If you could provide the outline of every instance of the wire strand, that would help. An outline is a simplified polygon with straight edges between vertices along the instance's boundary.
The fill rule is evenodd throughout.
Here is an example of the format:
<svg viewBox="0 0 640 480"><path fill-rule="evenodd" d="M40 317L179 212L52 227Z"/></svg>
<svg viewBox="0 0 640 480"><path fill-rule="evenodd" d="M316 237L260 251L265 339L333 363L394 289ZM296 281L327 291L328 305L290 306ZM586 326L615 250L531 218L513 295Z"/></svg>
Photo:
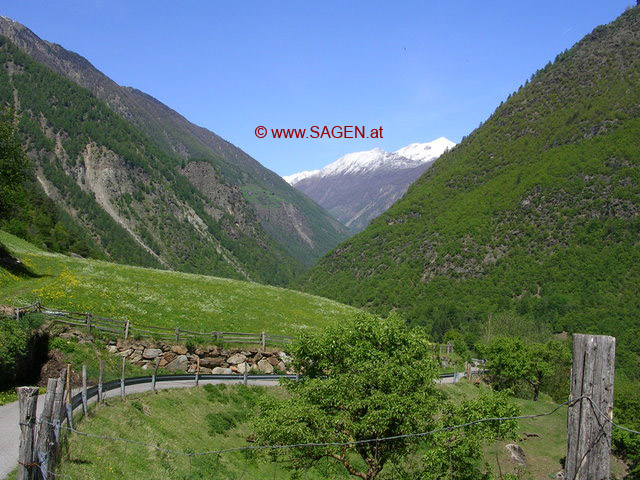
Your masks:
<svg viewBox="0 0 640 480"><path fill-rule="evenodd" d="M80 431L68 426L60 427L81 436L112 441L117 441L146 447L170 454L191 457L209 455L216 455L233 452L253 450L275 450L311 447L345 447L364 444L414 438L420 438L443 432L456 430L481 423L512 420L531 419L552 415L565 405L571 406L584 399L589 400L599 414L606 418L613 426L639 435L640 432L617 425L600 410L589 397L584 396L573 400L568 400L554 407L551 411L542 413L507 417L494 417L479 419L457 425L439 428L425 432L404 434L379 438L358 440L346 442L317 442L276 445L255 445L189 453L165 448L158 445L124 438L98 435Z"/></svg>

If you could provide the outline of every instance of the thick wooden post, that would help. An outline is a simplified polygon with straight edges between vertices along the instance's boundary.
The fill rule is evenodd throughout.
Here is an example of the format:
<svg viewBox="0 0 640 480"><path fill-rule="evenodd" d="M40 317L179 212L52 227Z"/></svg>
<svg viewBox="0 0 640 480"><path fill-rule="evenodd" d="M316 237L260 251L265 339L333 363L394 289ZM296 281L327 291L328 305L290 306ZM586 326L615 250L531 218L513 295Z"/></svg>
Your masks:
<svg viewBox="0 0 640 480"><path fill-rule="evenodd" d="M121 393L121 398L125 398L125 375L126 357L123 356L122 358L121 377L120 381Z"/></svg>
<svg viewBox="0 0 640 480"><path fill-rule="evenodd" d="M261 346L262 350L264 350L266 346L266 336L265 332L262 332L261 335Z"/></svg>
<svg viewBox="0 0 640 480"><path fill-rule="evenodd" d="M608 480L610 475L611 433L612 427L614 375L615 353L615 338L610 336L575 334L573 338L573 359L570 400L576 403L570 403L568 414L568 444L566 462L566 480Z"/></svg>
<svg viewBox="0 0 640 480"><path fill-rule="evenodd" d="M91 313L86 313L85 316L85 322L88 333L91 333L92 325L92 318Z"/></svg>
<svg viewBox="0 0 640 480"><path fill-rule="evenodd" d="M125 324L124 339L127 340L128 338L130 326L130 323L128 319L127 319Z"/></svg>
<svg viewBox="0 0 640 480"><path fill-rule="evenodd" d="M17 480L31 480L35 478L36 465L34 461L35 426L36 420L36 412L38 393L38 387L21 387L17 388L19 407L19 422L21 434L19 446L18 469Z"/></svg>
<svg viewBox="0 0 640 480"><path fill-rule="evenodd" d="M56 388L57 388L58 379L50 378L47 384L47 390L43 407L40 417L36 442L35 457L39 465L40 475L35 478L46 480L49 476L49 471L51 467L51 460L54 449L55 439L54 439L52 419Z"/></svg>
<svg viewBox="0 0 640 480"><path fill-rule="evenodd" d="M246 363L245 366L243 374L243 385L246 386L248 385L248 369L249 371L248 363Z"/></svg>
<svg viewBox="0 0 640 480"><path fill-rule="evenodd" d="M83 364L82 369L82 391L81 396L82 400L83 414L86 417L88 414L88 409L87 386L87 368L85 364Z"/></svg>
<svg viewBox="0 0 640 480"><path fill-rule="evenodd" d="M57 381L52 412L53 436L53 451L50 458L50 463L51 467L49 471L49 478L54 478L55 465L59 454L60 446L60 429L64 416L64 401L66 377L66 370L63 370Z"/></svg>
<svg viewBox="0 0 640 480"><path fill-rule="evenodd" d="M179 344L180 342L180 331L179 327L176 327L175 332L175 338L176 344Z"/></svg>
<svg viewBox="0 0 640 480"><path fill-rule="evenodd" d="M72 402L71 379L71 364L67 364L66 377L65 394L66 392L66 409L67 421L69 428L73 429L73 411Z"/></svg>

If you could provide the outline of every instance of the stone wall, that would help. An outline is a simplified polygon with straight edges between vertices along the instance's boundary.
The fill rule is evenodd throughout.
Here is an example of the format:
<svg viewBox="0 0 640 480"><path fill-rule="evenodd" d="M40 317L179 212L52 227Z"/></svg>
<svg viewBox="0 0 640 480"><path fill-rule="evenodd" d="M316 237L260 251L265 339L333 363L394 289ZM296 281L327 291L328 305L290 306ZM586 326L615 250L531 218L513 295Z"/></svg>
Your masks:
<svg viewBox="0 0 640 480"><path fill-rule="evenodd" d="M291 369L289 356L283 351L273 348L260 349L256 348L222 348L215 346L199 347L191 351L181 345L171 345L160 342L137 340L119 340L110 342L107 348L109 352L126 358L129 363L140 366L144 369L154 369L159 357L159 367L177 373L196 373L198 357L200 361L200 373L227 374L237 373L242 374L246 371L253 371L266 374L279 373L294 373Z"/></svg>

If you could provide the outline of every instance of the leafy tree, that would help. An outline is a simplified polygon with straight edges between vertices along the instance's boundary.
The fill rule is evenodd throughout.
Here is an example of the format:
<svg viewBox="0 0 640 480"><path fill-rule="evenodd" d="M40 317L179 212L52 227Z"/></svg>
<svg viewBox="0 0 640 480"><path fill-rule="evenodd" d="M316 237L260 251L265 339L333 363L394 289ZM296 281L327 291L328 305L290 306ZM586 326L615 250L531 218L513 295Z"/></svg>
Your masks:
<svg viewBox="0 0 640 480"><path fill-rule="evenodd" d="M493 386L499 389L511 388L518 390L523 384L529 387L533 393L533 400L537 401L543 384L554 374L565 375L570 365L571 355L569 349L565 343L556 340L552 340L545 343L529 342L516 338L500 337L486 345L482 345L478 347L487 360L486 368L489 372L490 380Z"/></svg>
<svg viewBox="0 0 640 480"><path fill-rule="evenodd" d="M14 115L10 110L0 114L0 216L6 213L15 197L22 189L23 182L28 178L29 172L29 163L16 132L16 128L12 120Z"/></svg>
<svg viewBox="0 0 640 480"><path fill-rule="evenodd" d="M423 480L471 480L491 478L489 465L481 462L483 452L481 447L483 441L512 436L515 429L515 421L511 421L478 423L464 428L451 431L442 431L427 438L428 450L423 460L422 473L417 477ZM511 417L518 414L517 407L509 403L506 391L494 396L485 396L475 400L467 401L457 404L445 403L438 421L438 428L468 423L481 418L500 417Z"/></svg>
<svg viewBox="0 0 640 480"><path fill-rule="evenodd" d="M302 335L292 350L296 368L305 374L299 382L283 382L290 396L282 400L269 399L262 407L260 417L255 421L256 439L260 444L339 443L355 442L342 446L310 446L269 451L272 456L285 458L294 469L304 469L324 459L330 459L343 467L350 475L367 480L377 478L388 464L401 464L405 456L414 450L420 438L404 438L378 442L374 439L431 430L441 423L444 413L457 411L435 387L436 367L426 335L420 330L407 328L403 320L395 315L382 319L360 313L349 321L332 326L322 333ZM485 435L479 431L479 438Z"/></svg>

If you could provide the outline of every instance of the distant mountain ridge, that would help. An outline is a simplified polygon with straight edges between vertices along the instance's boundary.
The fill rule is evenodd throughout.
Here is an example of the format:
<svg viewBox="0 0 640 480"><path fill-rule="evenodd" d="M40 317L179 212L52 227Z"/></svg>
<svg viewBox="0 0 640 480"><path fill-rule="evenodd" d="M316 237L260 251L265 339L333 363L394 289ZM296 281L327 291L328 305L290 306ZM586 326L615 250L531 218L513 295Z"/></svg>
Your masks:
<svg viewBox="0 0 640 480"><path fill-rule="evenodd" d="M325 208L346 226L356 230L363 230L371 220L381 214L402 196L411 183L417 179L429 166L436 159L455 144L443 136L431 142L411 144L394 152L387 152L379 148L366 151L350 153L321 169L301 172L283 177L289 183Z"/></svg>
<svg viewBox="0 0 640 480"><path fill-rule="evenodd" d="M55 44L44 41L24 26L5 17L0 17L0 34L10 40L1 47L4 58L0 102L15 106L19 113L26 114L22 131L30 141L30 154L36 161L38 181L44 190L107 258L194 272L225 275L284 284L345 237L347 230L322 209L244 152L213 133L192 123L154 98L134 88L121 87L92 66L86 59ZM107 215L99 227L94 220L83 218L77 201L83 194L71 192L77 188L94 197L94 201L85 200ZM76 92L53 77L56 73L86 89L131 127L116 121L82 93ZM178 231L184 231L184 244L174 245L182 236L171 239L170 224ZM68 116L76 116L72 122L58 109L63 96ZM136 165L130 160L139 152L146 166ZM15 54L11 44L30 57L31 61ZM46 66L50 73L38 70L35 65ZM113 251L116 243L129 246ZM113 235L113 240L108 246L105 238ZM100 128L113 128L112 132L101 132ZM130 138L125 140L121 133L126 131ZM59 91L52 91L50 86L55 84ZM157 222L169 216L164 225ZM90 111L99 111L98 119ZM42 84L44 76L51 80Z"/></svg>

